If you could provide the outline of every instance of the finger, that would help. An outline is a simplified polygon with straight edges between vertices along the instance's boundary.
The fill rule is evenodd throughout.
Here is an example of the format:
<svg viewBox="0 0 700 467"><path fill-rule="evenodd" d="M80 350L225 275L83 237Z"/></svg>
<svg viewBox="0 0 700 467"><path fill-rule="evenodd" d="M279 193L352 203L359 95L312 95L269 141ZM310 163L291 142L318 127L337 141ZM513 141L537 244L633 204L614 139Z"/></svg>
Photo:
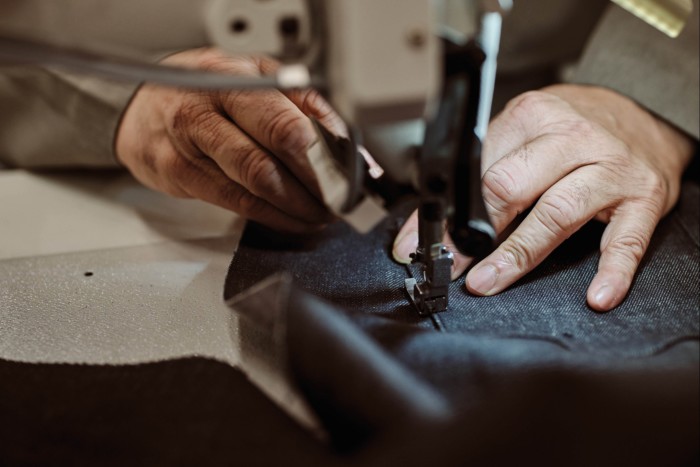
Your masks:
<svg viewBox="0 0 700 467"><path fill-rule="evenodd" d="M401 229L395 240L392 251L392 255L397 262L404 264L408 264L412 261L410 255L416 251L419 242L418 225L418 216L417 211L414 211ZM459 252L447 233L442 241L448 249L454 253L454 259L451 271L451 276L453 280L457 278L464 272L471 262L472 258L466 257Z"/></svg>
<svg viewBox="0 0 700 467"><path fill-rule="evenodd" d="M300 90L295 90L285 93L285 94L304 114L315 119L328 130L339 137L348 137L348 131L347 127L341 118L324 98L315 89L304 89Z"/></svg>
<svg viewBox="0 0 700 467"><path fill-rule="evenodd" d="M548 134L541 135L515 148L497 161L486 171L482 179L482 190L487 211L497 232L501 232L520 214L529 207L546 191L567 175L580 168L593 163L593 151L588 144L579 144L589 133L577 133L572 137L564 137ZM586 125L581 123L582 128Z"/></svg>
<svg viewBox="0 0 700 467"><path fill-rule="evenodd" d="M241 91L226 93L222 99L222 104L225 111L240 128L263 147L277 157L299 181L317 197L321 198L319 186L307 157L308 148L315 142L317 137L311 121L299 108L280 92L276 90L268 91Z"/></svg>
<svg viewBox="0 0 700 467"><path fill-rule="evenodd" d="M415 252L419 242L418 235L418 218L417 211L414 211L404 224L396 237L393 245L392 254L393 258L398 262L406 265L412 261L410 255Z"/></svg>
<svg viewBox="0 0 700 467"><path fill-rule="evenodd" d="M604 183L595 184L599 171L592 168L588 170L581 170L565 178L545 193L525 219L505 241L490 255L469 272L466 279L466 284L469 291L478 295L493 295L502 291L540 264L554 249L602 210L617 201L614 195L607 193Z"/></svg>
<svg viewBox="0 0 700 467"><path fill-rule="evenodd" d="M214 162L206 158L192 160L179 156L171 169L175 180L179 182L180 187L188 196L205 201L235 212L246 218L253 220L277 230L295 233L304 233L319 230L319 225L307 223L290 216L269 203L251 193L239 184L229 179Z"/></svg>
<svg viewBox="0 0 700 467"><path fill-rule="evenodd" d="M322 124L330 131L339 136L347 136L347 127L339 116L325 99L315 89L296 89L283 92L304 114L317 120ZM268 56L259 56L254 58L257 62L260 72L264 75L268 75L276 72L281 66L280 62Z"/></svg>
<svg viewBox="0 0 700 467"><path fill-rule="evenodd" d="M647 249L654 230L660 219L660 214L657 209L638 203L620 206L611 219L601 241L601 254L597 273L590 285L587 294L587 303L595 310L601 312L609 311L619 305L627 294L634 278L635 273Z"/></svg>
<svg viewBox="0 0 700 467"><path fill-rule="evenodd" d="M454 280L460 277L466 270L472 262L473 258L461 254L448 233L446 233L443 242L449 251L453 252L453 263L451 269L451 279Z"/></svg>
<svg viewBox="0 0 700 467"><path fill-rule="evenodd" d="M229 178L239 184L254 195L264 200L293 217L308 223L326 223L331 220L331 216L324 206L284 167L282 163L262 148L228 120L212 111L206 118L205 122L188 126L189 137L198 150L210 157Z"/></svg>

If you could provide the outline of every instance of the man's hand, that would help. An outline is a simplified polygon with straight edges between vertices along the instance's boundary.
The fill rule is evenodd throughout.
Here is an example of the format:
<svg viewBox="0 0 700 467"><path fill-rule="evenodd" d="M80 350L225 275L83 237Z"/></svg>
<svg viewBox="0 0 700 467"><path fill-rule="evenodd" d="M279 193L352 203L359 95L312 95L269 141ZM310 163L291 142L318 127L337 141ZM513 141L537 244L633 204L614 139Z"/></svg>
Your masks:
<svg viewBox="0 0 700 467"><path fill-rule="evenodd" d="M693 144L689 138L643 109L629 99L607 89L572 85L556 85L540 91L526 93L514 99L490 125L483 155L483 193L488 212L496 230L501 233L523 212L532 206L530 213L497 249L469 272L466 279L467 290L477 295L493 295L501 292L537 266L559 245L590 220L595 219L608 224L602 239L598 271L588 289L587 302L596 311L609 311L624 300L658 221L675 205L679 195L681 174L692 156ZM400 233L394 247L394 257L404 262L417 245L417 219L414 213ZM467 267L472 259L456 254L453 275L456 279Z"/></svg>
<svg viewBox="0 0 700 467"><path fill-rule="evenodd" d="M316 139L309 116L317 119L332 131L342 134L344 128L341 121L319 94L309 90L284 93L275 90L212 92L182 90L145 85L137 93L126 111L116 138L116 156L142 184L174 196L197 198L220 206L277 229L295 232L302 232L315 229L333 219L321 203L317 183L306 158L306 150ZM197 49L179 53L164 60L163 64L241 75L256 76L272 72L278 65L273 60L262 57L230 57L211 49Z"/></svg>

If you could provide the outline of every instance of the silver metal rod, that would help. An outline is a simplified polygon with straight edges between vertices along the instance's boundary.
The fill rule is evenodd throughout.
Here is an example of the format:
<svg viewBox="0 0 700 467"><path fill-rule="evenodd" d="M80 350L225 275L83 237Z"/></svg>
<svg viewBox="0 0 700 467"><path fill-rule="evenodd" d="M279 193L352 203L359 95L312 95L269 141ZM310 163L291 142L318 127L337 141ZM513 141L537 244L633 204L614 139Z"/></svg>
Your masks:
<svg viewBox="0 0 700 467"><path fill-rule="evenodd" d="M0 37L0 65L33 65L60 68L75 72L89 74L120 81L139 82L147 82L161 85L194 89L220 90L241 89L268 89L272 88L285 89L292 87L306 87L312 84L311 79L291 81L282 77L289 68L283 66L277 75L250 77L164 66L132 60L104 56L93 53L65 48L18 39Z"/></svg>

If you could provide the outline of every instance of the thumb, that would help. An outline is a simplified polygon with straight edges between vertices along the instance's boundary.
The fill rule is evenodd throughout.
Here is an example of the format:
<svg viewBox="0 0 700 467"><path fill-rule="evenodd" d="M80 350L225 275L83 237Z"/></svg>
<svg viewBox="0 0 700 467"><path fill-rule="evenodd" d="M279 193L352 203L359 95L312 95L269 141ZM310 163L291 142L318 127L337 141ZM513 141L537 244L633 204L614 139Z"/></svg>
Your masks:
<svg viewBox="0 0 700 467"><path fill-rule="evenodd" d="M398 262L406 265L412 261L410 255L416 251L419 242L418 225L418 212L414 211L399 232L394 242L392 253L393 258ZM473 259L459 253L449 236L446 234L442 241L448 249L454 253L454 260L451 272L451 277L453 280L459 277L467 268Z"/></svg>

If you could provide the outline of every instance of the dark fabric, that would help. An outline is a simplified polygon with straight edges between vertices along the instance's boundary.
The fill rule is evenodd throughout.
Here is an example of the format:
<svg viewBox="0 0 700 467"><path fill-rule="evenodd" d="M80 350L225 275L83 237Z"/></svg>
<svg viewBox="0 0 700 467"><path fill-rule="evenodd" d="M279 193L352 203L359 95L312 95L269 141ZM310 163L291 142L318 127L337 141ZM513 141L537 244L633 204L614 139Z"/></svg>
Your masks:
<svg viewBox="0 0 700 467"><path fill-rule="evenodd" d="M291 460L299 465L326 466L334 462L331 452L289 418L251 384L242 373L225 364L203 359L184 359L166 362L129 366L58 365L17 363L0 360L0 466L34 465L178 465L197 466L243 465L285 465Z"/></svg>
<svg viewBox="0 0 700 467"><path fill-rule="evenodd" d="M401 465L405 467L431 465L519 465L535 459L538 465L698 465L688 447L697 434L686 427L697 427L697 407L687 408L688 394L697 400L697 384L690 378L672 378L678 389L674 398L658 398L661 379L637 374L635 378L602 374L596 381L582 381L580 376L543 372L510 392L504 385L487 400L462 413L458 419L438 425L404 423L376 436L357 453L340 457L296 425L247 381L244 375L227 365L202 359L181 360L133 366L43 365L0 361L0 466L35 465L217 465L266 466L293 465L316 466L351 465L374 466ZM628 448L614 455L600 449L606 442ZM655 443L639 443L644 434L653 433ZM600 413L609 415L609 423L599 424ZM611 399L610 388L616 388L617 397ZM640 389L629 396L628 386ZM334 356L324 352L326 361ZM371 394L366 400L371 407Z"/></svg>
<svg viewBox="0 0 700 467"><path fill-rule="evenodd" d="M373 317L353 322L339 310L308 295L294 291L286 299L286 311L277 315L286 328L286 353L296 382L338 446L354 448L363 465L404 465L507 465L537 461L538 465L680 465L697 457L699 429L698 416L698 343L685 341L654 357L606 362L603 358L595 362L547 342L510 339L486 339L457 334L445 335ZM363 329L385 345L384 352L363 337ZM247 320L255 321L256 316L248 313ZM409 376L411 369L419 378Z"/></svg>
<svg viewBox="0 0 700 467"><path fill-rule="evenodd" d="M532 273L505 292L495 297L474 297L467 293L462 279L453 282L450 289L450 308L439 315L447 330L483 337L515 337L552 342L563 348L592 354L592 358L645 356L658 352L678 341L697 338L700 333L698 294L700 263L698 244L698 183L686 182L680 204L658 227L631 291L625 302L611 313L595 314L585 303L586 290L597 269L600 238L604 226L592 222L570 239ZM419 319L409 304L403 286L407 273L404 267L391 261L389 254L395 223L389 221L369 235L361 236L339 222L316 236L292 239L278 237L255 226L248 228L232 263L224 295L231 297L276 272L289 271L301 288L356 313L379 315L425 327L431 326L429 320Z"/></svg>
<svg viewBox="0 0 700 467"><path fill-rule="evenodd" d="M464 291L462 279L453 283L450 291L451 309L439 315L449 332L436 332L428 319L420 319L410 306L402 286L408 270L388 259L395 224L392 220L368 236L361 237L339 224L311 238L281 237L251 224L231 264L224 295L231 297L272 274L287 270L300 287L328 301L324 315L313 300L288 299L286 353L299 386L333 436L346 437L353 428L373 435L359 454L369 461L401 459L403 465L511 462L516 459L555 465L620 465L676 465L695 462L698 455L700 377L698 243L698 181L694 178L685 182L679 206L660 224L630 294L623 306L603 316L585 306L585 290L595 271L602 225L591 224L571 239L525 280L499 297L473 298ZM356 363L361 354L346 344L330 345L329 338L344 333L365 332L381 345L387 355L447 398L452 416L447 422L377 423L371 413L392 411L390 400L351 393L357 382L381 374L377 358L365 357L367 369ZM350 317L341 328L328 333L320 321L335 321L334 312ZM352 399L354 412L328 410L335 403L340 406ZM396 394L407 389L395 387Z"/></svg>
<svg viewBox="0 0 700 467"><path fill-rule="evenodd" d="M375 398L360 356L371 366L377 359L354 352L354 344L331 345L318 320L332 309L309 316L316 324L309 327L297 319L287 342L297 377L303 378L303 391L316 409L348 400L354 416L361 416L376 429L356 450L341 456L300 428L249 382L243 374L227 365L199 358L132 366L44 365L0 361L0 465L404 465L511 465L537 461L538 465L698 465L699 348L697 340L667 341L667 348L643 347L650 355L614 359L603 349L563 346L551 339L509 337L497 333L435 332L428 323L418 320L398 287L406 271L388 261L389 268L378 277L371 264L376 255L386 259L387 236L375 235L349 246L326 239L339 256L319 265L315 250L291 251L279 247L271 254L261 248L270 238L254 237L252 228L236 256L227 287L228 294L278 267L313 271L310 276L294 275L351 309L335 332L361 332L373 338L391 360L447 399L453 416L448 420L412 419L390 416L401 406L385 396ZM682 244L689 251L678 259L697 262L698 227L697 187L686 188L682 205L665 223L672 233L657 240L656 252ZM698 284L676 277L697 298ZM649 275L654 273L654 255L644 263ZM289 302L295 311L307 309L306 304ZM658 307L672 320L672 306ZM682 266L668 267L668 271L677 275ZM386 366L380 366L372 377L380 377ZM239 276L238 265L252 277ZM413 396L412 387L397 388ZM651 326L644 335L654 337ZM341 261L360 265L350 268ZM385 287L390 279L396 287Z"/></svg>
<svg viewBox="0 0 700 467"><path fill-rule="evenodd" d="M400 426L362 454L376 465L437 465L441 466L470 465L635 466L657 466L698 465L698 372L668 372L663 379L640 372L618 374L614 373L576 372L551 368L505 384L491 384L489 397L468 410L464 411L451 423L435 427Z"/></svg>

